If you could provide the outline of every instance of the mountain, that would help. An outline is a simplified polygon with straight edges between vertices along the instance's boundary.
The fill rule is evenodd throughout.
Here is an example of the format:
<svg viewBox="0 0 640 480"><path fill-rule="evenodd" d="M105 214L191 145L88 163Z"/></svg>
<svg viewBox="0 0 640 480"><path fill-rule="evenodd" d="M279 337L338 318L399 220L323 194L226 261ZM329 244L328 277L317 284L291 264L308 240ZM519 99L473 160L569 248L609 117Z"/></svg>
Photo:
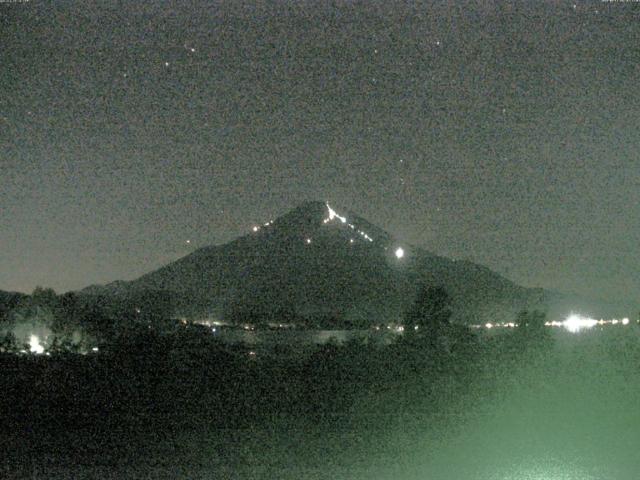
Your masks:
<svg viewBox="0 0 640 480"><path fill-rule="evenodd" d="M523 288L483 266L466 261L458 261L439 256L417 247L400 243L385 231L351 212L334 210L327 202L307 202L275 220L253 228L250 233L223 245L205 247L136 280L89 287L80 293L118 296L129 299L161 294L169 298L173 313L198 317L206 316L234 321L303 321L311 324L352 325L362 326L391 321L401 321L404 312L414 300L419 286L424 283L443 285L452 297L454 306L454 319L462 322L511 321L522 308L553 309L565 299L562 295L540 289Z"/></svg>

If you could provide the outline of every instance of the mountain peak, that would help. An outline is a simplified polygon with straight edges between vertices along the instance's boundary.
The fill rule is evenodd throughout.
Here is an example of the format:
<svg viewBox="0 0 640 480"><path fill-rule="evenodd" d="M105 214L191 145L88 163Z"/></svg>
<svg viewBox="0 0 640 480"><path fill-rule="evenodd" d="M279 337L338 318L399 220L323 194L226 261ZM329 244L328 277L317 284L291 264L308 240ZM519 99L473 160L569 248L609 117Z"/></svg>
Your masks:
<svg viewBox="0 0 640 480"><path fill-rule="evenodd" d="M278 219L276 222L291 221L301 220L302 221L315 223L320 222L327 216L329 211L326 202L314 200L312 201L307 201L302 203Z"/></svg>
<svg viewBox="0 0 640 480"><path fill-rule="evenodd" d="M383 229L352 212L328 201L305 201L284 215L253 228L252 232L224 245L205 247L119 288L112 285L105 289L112 294L146 292L168 292L175 303L175 311L197 315L210 315L241 321L277 318L283 312L312 324L327 316L367 326L370 322L397 321L415 297L417 285L424 283L443 285L454 299L458 319L479 312L493 321L502 316L506 318L518 309L539 303L540 293L526 290L501 277L488 269L435 256L399 241Z"/></svg>
<svg viewBox="0 0 640 480"><path fill-rule="evenodd" d="M340 227L343 236L351 238L351 244L357 240L372 244L375 236L379 241L378 246L385 245L391 237L387 233L360 217L352 213L334 208L329 202L313 201L306 201L274 221L266 223L264 227L274 226L279 232L297 235L302 232L309 234L317 232L319 228L333 226ZM259 232L263 227L254 227L253 232Z"/></svg>

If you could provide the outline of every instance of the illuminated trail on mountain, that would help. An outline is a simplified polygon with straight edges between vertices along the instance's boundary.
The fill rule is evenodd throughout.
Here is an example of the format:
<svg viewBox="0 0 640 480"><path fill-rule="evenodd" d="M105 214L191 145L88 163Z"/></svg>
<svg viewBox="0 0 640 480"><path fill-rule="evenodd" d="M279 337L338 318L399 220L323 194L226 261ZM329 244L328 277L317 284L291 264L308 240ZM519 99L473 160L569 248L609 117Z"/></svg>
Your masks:
<svg viewBox="0 0 640 480"><path fill-rule="evenodd" d="M328 202L327 201L326 205L328 209L329 216L328 219L325 219L325 223L336 218L340 219L341 223L346 223L346 217L341 216L336 213L330 206Z"/></svg>
<svg viewBox="0 0 640 480"><path fill-rule="evenodd" d="M327 207L329 216L323 220L323 223L326 224L331 221L337 218L344 224L347 224L347 220L346 217L340 215L330 206L328 202L325 203ZM356 229L355 225L348 223L348 225L352 230L356 230L364 239L370 242L373 242L373 240L366 232Z"/></svg>

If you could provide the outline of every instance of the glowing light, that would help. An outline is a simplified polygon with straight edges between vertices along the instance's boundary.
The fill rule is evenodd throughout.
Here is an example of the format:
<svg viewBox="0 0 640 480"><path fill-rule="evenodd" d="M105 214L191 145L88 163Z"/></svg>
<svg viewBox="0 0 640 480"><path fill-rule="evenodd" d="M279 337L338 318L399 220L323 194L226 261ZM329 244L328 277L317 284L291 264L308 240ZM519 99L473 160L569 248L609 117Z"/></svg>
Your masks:
<svg viewBox="0 0 640 480"><path fill-rule="evenodd" d="M39 337L36 335L32 335L31 334L29 343L30 347L30 351L31 353L40 354L44 353L44 348L40 343Z"/></svg>
<svg viewBox="0 0 640 480"><path fill-rule="evenodd" d="M625 318L622 319L622 324L624 325L628 325L629 323L629 319L625 317Z"/></svg>
<svg viewBox="0 0 640 480"><path fill-rule="evenodd" d="M399 247L398 247L395 252L395 256L399 259L404 257L404 252L403 248Z"/></svg>
<svg viewBox="0 0 640 480"><path fill-rule="evenodd" d="M597 320L577 314L571 313L563 323L564 328L573 333L579 332L581 330L587 328L591 328L597 324L598 324Z"/></svg>
<svg viewBox="0 0 640 480"><path fill-rule="evenodd" d="M99 350L99 348L97 347L93 347L92 350L94 352L98 352Z"/></svg>
<svg viewBox="0 0 640 480"><path fill-rule="evenodd" d="M329 216L328 220L333 220L334 218L338 218L342 223L346 223L346 217L345 217L338 215L336 211L331 208L328 202L326 204L328 210Z"/></svg>
<svg viewBox="0 0 640 480"><path fill-rule="evenodd" d="M493 327L492 323L486 323L485 326L487 329L491 329Z"/></svg>
<svg viewBox="0 0 640 480"><path fill-rule="evenodd" d="M306 241L307 244L310 244L311 242L311 238L307 238Z"/></svg>
<svg viewBox="0 0 640 480"><path fill-rule="evenodd" d="M166 68L167 67L170 65L169 62L165 62L164 64Z"/></svg>
<svg viewBox="0 0 640 480"><path fill-rule="evenodd" d="M328 210L328 217L323 220L323 223L326 224L335 219L339 219L342 223L346 225L353 230L356 230L356 227L352 224L347 222L346 217L339 215L336 211L332 209L332 208L327 201L326 206ZM371 243L374 240L364 232L360 230L357 230L358 233Z"/></svg>
<svg viewBox="0 0 640 480"><path fill-rule="evenodd" d="M354 239L352 237L350 240L351 245L352 244L354 243Z"/></svg>
<svg viewBox="0 0 640 480"><path fill-rule="evenodd" d="M259 226L253 226L252 230L254 231L252 232L257 232L260 228Z"/></svg>

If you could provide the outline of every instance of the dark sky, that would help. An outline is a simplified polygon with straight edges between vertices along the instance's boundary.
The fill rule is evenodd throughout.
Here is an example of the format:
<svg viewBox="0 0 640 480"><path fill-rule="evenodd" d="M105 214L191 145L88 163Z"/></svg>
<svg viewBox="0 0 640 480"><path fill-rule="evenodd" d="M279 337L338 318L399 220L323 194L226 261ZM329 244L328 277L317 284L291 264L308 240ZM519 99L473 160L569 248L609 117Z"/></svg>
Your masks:
<svg viewBox="0 0 640 480"><path fill-rule="evenodd" d="M225 242L309 199L330 200L333 205L354 211L405 240L444 255L480 262L524 285L549 287L604 298L637 298L640 291L640 85L640 3L626 2L383 2L309 1L242 4L238 2L44 2L0 3L0 289L30 291L39 284L63 291L119 279L131 279L202 246Z"/></svg>

